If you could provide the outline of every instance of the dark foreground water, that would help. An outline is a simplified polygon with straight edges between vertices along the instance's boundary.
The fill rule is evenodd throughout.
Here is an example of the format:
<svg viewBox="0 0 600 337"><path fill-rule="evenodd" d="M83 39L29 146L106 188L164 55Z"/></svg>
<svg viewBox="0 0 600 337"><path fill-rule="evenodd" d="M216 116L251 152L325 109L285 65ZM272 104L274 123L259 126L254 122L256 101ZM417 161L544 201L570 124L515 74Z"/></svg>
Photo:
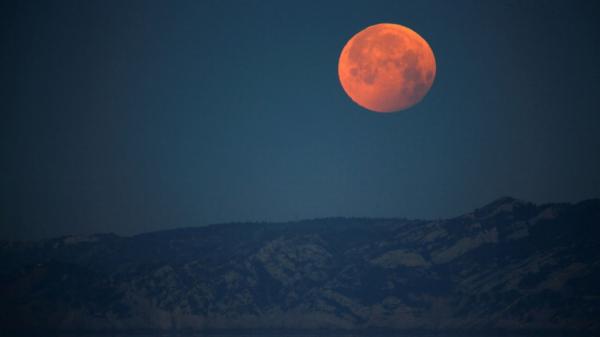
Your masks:
<svg viewBox="0 0 600 337"><path fill-rule="evenodd" d="M300 332L296 333L292 332L278 332L274 331L264 332L217 333L155 333L50 333L2 334L0 330L0 337L556 337L560 336L565 337L571 337L596 336L592 334L549 333L505 333L501 332L484 334L464 332L402 332L336 332L327 331L310 333Z"/></svg>

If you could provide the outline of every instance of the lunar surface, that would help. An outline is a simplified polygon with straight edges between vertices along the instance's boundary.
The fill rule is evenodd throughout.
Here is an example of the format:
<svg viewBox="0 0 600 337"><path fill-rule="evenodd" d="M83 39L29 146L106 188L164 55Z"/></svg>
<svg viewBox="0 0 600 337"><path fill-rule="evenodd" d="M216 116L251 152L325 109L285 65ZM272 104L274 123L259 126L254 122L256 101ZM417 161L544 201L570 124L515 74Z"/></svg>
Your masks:
<svg viewBox="0 0 600 337"><path fill-rule="evenodd" d="M418 34L409 28L395 24L382 23L368 27L355 35L347 42L340 55L338 67L338 75L343 88L350 98L359 105L372 111L385 113L398 111L406 109L420 102L430 89L433 83L436 73L436 61L432 50L427 42Z"/></svg>

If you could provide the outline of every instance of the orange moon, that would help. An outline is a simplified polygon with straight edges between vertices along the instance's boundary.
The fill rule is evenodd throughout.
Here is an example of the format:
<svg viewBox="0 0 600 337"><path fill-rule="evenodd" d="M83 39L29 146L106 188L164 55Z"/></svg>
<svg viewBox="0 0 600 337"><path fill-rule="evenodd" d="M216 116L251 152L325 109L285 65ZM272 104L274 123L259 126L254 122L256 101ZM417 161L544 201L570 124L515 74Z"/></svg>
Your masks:
<svg viewBox="0 0 600 337"><path fill-rule="evenodd" d="M396 24L383 23L370 26L354 35L345 45L339 58L338 73L342 87L351 99L359 105L372 111L385 113L403 110L411 107L421 101L430 89L433 83L436 73L436 61L432 50L428 43L418 34L409 28Z"/></svg>

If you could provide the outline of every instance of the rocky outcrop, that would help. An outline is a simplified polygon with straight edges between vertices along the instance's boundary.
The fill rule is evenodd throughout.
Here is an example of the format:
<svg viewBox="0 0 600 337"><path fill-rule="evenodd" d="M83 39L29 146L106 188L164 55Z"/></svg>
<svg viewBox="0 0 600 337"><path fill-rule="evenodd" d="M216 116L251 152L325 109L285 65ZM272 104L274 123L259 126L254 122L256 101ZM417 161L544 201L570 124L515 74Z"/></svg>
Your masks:
<svg viewBox="0 0 600 337"><path fill-rule="evenodd" d="M330 218L288 223L238 223L157 232L128 237L97 235L86 237L66 237L38 242L0 242L0 330L129 331L248 329L324 329L469 330L600 331L600 240L600 200L591 200L575 204L536 205L509 198L503 198L463 216L447 220L365 219Z"/></svg>

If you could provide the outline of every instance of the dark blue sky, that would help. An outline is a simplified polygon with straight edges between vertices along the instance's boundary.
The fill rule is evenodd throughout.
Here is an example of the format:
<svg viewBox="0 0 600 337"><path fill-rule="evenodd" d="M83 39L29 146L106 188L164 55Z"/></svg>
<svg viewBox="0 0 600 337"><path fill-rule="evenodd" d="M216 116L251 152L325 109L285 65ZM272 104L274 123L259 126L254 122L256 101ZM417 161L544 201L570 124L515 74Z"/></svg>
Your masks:
<svg viewBox="0 0 600 337"><path fill-rule="evenodd" d="M329 216L398 216L432 218L458 215L506 194L534 202L574 201L600 196L599 7L592 1L213 1L5 1L0 5L2 93L0 135L0 238L36 238L71 233L115 232L125 234L175 227L245 220L288 220ZM365 111L347 98L337 79L337 59L346 41L363 27L382 22L398 23L414 29L429 42L437 58L437 77L430 93L420 104L404 112L383 115Z"/></svg>

